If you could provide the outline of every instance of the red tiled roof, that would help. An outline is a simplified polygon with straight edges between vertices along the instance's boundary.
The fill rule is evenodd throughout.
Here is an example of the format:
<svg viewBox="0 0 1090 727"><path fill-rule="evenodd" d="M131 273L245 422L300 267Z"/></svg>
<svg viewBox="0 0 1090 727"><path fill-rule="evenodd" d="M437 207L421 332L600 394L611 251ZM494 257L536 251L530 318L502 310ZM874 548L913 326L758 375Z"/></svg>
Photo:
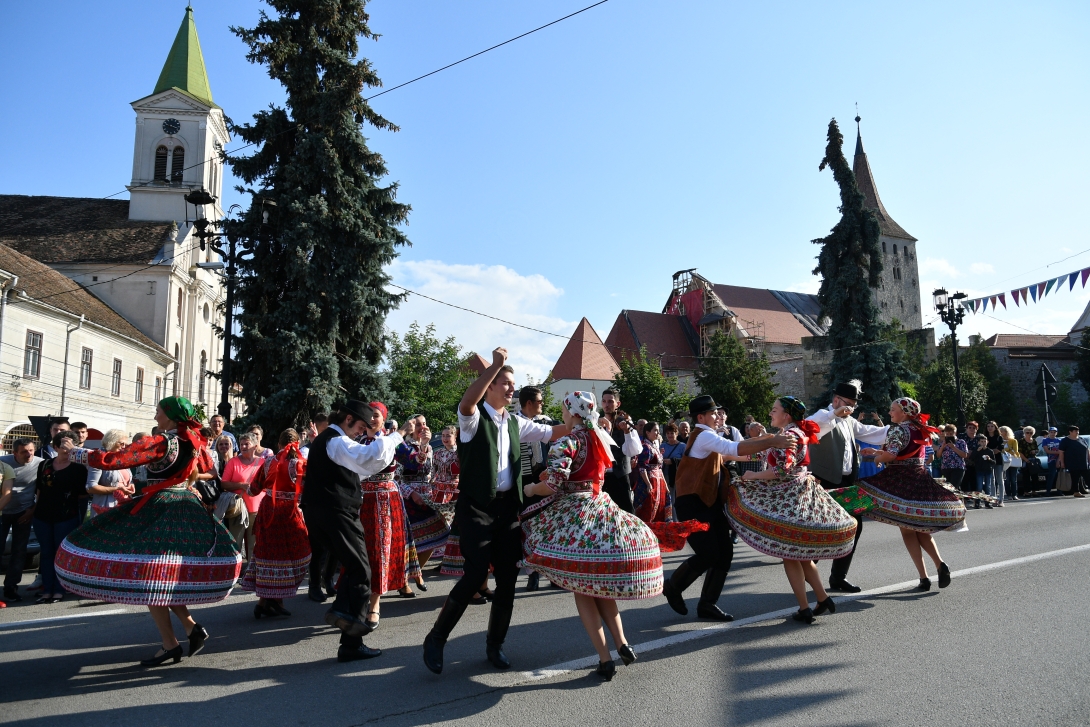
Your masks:
<svg viewBox="0 0 1090 727"><path fill-rule="evenodd" d="M552 373L553 380L573 379L578 380L612 380L619 369L615 360L587 319L583 317L553 368Z"/></svg>
<svg viewBox="0 0 1090 727"><path fill-rule="evenodd" d="M618 359L627 352L636 353L640 346L646 346L648 353L660 359L662 368L669 370L694 370L698 368L698 359L684 327L683 316L632 310L624 310L619 315L606 340L606 344L613 356Z"/></svg>
<svg viewBox="0 0 1090 727"><path fill-rule="evenodd" d="M800 344L802 337L814 335L768 290L744 287L714 284L713 289L726 306L736 314L740 324L749 336L763 335L765 342Z"/></svg>
<svg viewBox="0 0 1090 727"><path fill-rule="evenodd" d="M475 352L471 352L466 361L470 368L475 374L480 375L491 365L489 361Z"/></svg>
<svg viewBox="0 0 1090 727"><path fill-rule="evenodd" d="M1054 348L1058 347L1072 348L1067 335L1010 334L996 334L985 340L986 344L993 348Z"/></svg>

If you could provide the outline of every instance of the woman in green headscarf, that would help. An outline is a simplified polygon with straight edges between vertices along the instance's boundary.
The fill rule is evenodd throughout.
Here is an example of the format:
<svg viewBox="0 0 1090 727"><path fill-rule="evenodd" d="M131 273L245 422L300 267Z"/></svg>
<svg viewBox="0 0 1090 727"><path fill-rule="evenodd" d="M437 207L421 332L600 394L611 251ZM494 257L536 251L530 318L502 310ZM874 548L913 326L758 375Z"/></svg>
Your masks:
<svg viewBox="0 0 1090 727"><path fill-rule="evenodd" d="M172 659L175 664L182 659L182 648L174 634L169 614L173 612L181 621L189 640L189 657L201 651L209 633L191 617L187 605L216 602L227 598L240 572L241 557L227 529L210 515L191 486L198 473L212 469L206 441L201 437L199 416L190 401L182 397L168 397L159 402L154 416L161 433L112 452L82 449L65 442L71 461L108 471L146 465L149 483L136 498L97 517L70 534L62 544L56 558L57 575L67 590L102 601L148 606L162 637L162 650L140 663L151 667Z"/></svg>

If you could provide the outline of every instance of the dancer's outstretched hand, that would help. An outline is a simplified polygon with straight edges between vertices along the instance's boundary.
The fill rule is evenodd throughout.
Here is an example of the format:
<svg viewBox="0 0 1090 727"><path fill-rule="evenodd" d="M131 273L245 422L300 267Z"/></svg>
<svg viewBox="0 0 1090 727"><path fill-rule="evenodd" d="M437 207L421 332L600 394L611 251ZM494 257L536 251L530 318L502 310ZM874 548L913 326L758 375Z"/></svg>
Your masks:
<svg viewBox="0 0 1090 727"><path fill-rule="evenodd" d="M493 352L493 366L500 367L504 365L508 357L508 353L506 349L502 347L497 347Z"/></svg>

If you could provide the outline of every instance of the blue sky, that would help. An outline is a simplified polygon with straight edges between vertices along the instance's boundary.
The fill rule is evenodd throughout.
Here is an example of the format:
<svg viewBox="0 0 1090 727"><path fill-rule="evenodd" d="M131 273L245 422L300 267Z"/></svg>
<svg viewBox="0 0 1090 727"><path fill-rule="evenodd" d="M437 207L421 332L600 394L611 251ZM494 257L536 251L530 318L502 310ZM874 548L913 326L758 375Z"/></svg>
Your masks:
<svg viewBox="0 0 1090 727"><path fill-rule="evenodd" d="M400 133L367 132L413 210L407 231L414 244L391 269L396 281L438 298L565 335L586 315L604 338L621 308L660 310L675 270L693 267L715 282L813 292L814 245L837 220L837 190L829 172L818 172L829 118L839 119L851 154L858 101L865 144L883 201L891 215L918 240L922 292L941 284L977 295L1008 290L1090 265L1090 237L1082 224L1090 176L1089 7L1086 3L763 3L613 1L463 65L375 100L374 108L401 127ZM128 103L151 92L183 15L185 2L64 2L3 4L0 91L8 109L0 118L0 193L104 196L123 189L131 174L133 115ZM389 87L588 5L590 1L452 3L435 0L377 0L368 5L379 41L363 47ZM215 100L238 122L282 96L281 88L244 58L244 48L227 26L254 24L260 2L194 0L195 16ZM480 351L505 343L522 372L545 375L565 341L509 327L416 299L388 319L395 331L418 319ZM967 332L1065 333L1086 305L1090 292L1077 288L1036 305L969 320Z"/></svg>

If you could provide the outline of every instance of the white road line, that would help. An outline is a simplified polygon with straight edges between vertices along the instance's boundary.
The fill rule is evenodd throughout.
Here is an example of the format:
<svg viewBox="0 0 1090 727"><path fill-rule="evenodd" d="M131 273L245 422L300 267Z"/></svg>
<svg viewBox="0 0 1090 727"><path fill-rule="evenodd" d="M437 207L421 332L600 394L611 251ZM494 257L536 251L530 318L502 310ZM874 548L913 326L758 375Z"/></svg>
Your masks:
<svg viewBox="0 0 1090 727"><path fill-rule="evenodd" d="M0 630L40 625L45 624L62 621L80 619L91 617L129 613L130 611L124 608L118 608L96 611L87 611L83 613L44 618L0 623Z"/></svg>
<svg viewBox="0 0 1090 727"><path fill-rule="evenodd" d="M789 616L797 610L792 607L761 614L726 623L717 623L675 634L641 644L634 644L633 648L639 654L672 646L694 640L706 638L722 632ZM597 665L598 660L596 655L534 670L515 673L504 679L496 679L494 686L513 686L519 683L537 681L554 677L571 671L591 668ZM1081 545L954 571L950 574L954 578L967 576L1090 550L1090 544ZM919 581L914 579L861 592L857 594L837 595L836 600L838 604L903 590L917 585ZM614 659L618 658L617 652L611 652ZM483 679L487 683L492 683L493 679Z"/></svg>

